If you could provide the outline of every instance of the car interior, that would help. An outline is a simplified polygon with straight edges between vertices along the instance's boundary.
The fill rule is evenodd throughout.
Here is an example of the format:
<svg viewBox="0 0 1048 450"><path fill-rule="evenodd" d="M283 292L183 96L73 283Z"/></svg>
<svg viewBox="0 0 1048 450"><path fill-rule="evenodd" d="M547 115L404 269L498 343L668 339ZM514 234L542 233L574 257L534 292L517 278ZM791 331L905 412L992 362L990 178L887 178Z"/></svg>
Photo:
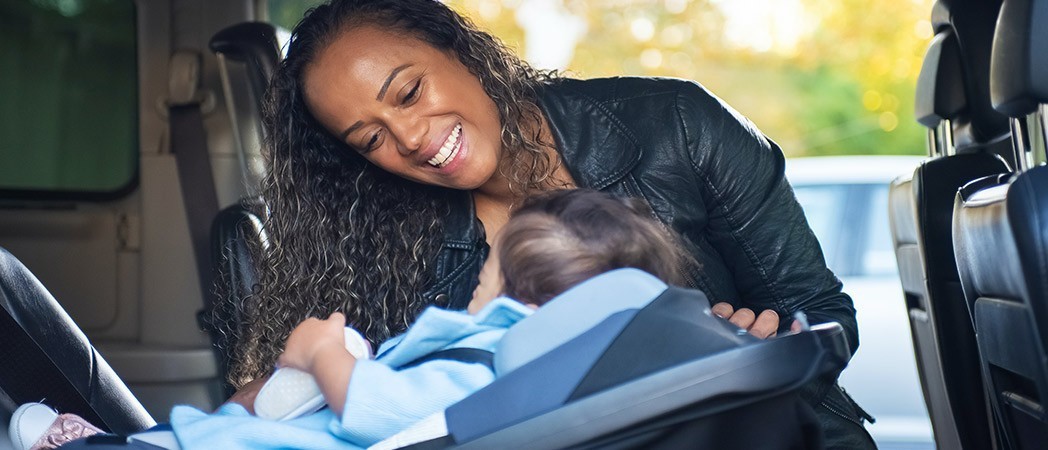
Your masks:
<svg viewBox="0 0 1048 450"><path fill-rule="evenodd" d="M921 124L929 128L929 159L891 184L890 205L892 231L910 318L920 377L939 448L1036 448L1045 438L1046 425L1043 410L1043 339L1038 333L1038 293L1026 283L1038 284L1042 276L1034 274L1041 262L1024 258L1045 253L1040 239L1026 233L1040 234L1045 226L1035 223L1046 207L1027 191L1034 185L1044 153L1043 115L1046 89L1035 66L1044 62L1037 49L1044 49L1048 41L1027 30L1048 7L1044 2L1007 0L998 5L991 2L938 2L932 15L936 36L927 54L917 86L916 113Z"/></svg>
<svg viewBox="0 0 1048 450"><path fill-rule="evenodd" d="M0 16L13 18L0 32L20 44L13 56L19 83L0 88L0 98L22 99L0 107L11 122L0 126L21 148L52 147L58 173L50 186L39 185L12 160L0 155L0 343L0 423L6 424L18 404L43 400L65 412L76 413L112 433L129 434L165 421L173 404L188 404L211 411L234 391L224 378L235 337L217 331L239 319L238 300L249 294L255 280L248 248L265 245L265 209L257 191L262 174L261 98L280 59L286 31L265 20L264 1L140 0L120 2L55 2L58 14L43 14L28 1L0 4ZM928 159L891 183L888 202L892 235L923 393L938 448L1040 449L1048 439L1048 284L1048 193L1046 143L1048 122L1048 4L1047 0L938 0L929 14L934 31L917 84L915 117L927 130ZM683 353L669 368L664 362L578 398L568 396L496 415L477 414L507 402L527 403L518 394L541 380L542 368L578 357L577 337L608 343L633 319L658 315L655 308L635 306L606 312L592 326L444 413L445 433L399 443L414 448L491 448L636 447L648 442L622 431L659 429L712 420L724 413L768 406L815 377L840 370L848 353L837 326L814 327L790 338L757 343L733 341L712 358ZM777 369L775 377L742 377L732 364L741 354ZM115 162L103 180L75 175L97 158ZM31 124L32 108L54 110L61 124ZM81 64L96 64L98 59L108 64L105 73L79 76ZM570 388L600 365L590 360ZM47 136L42 145L24 135Z"/></svg>

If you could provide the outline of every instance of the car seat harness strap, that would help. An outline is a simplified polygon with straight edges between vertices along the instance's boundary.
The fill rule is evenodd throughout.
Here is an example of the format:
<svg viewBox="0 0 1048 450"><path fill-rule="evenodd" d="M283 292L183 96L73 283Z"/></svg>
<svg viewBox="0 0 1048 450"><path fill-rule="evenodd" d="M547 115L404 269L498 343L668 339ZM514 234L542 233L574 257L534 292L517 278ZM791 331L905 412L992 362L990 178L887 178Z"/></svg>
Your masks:
<svg viewBox="0 0 1048 450"><path fill-rule="evenodd" d="M441 350L428 354L407 363L396 368L398 370L403 370L418 366L424 363L437 360L451 360L460 362L481 364L494 371L494 354L490 351L473 348L460 347Z"/></svg>

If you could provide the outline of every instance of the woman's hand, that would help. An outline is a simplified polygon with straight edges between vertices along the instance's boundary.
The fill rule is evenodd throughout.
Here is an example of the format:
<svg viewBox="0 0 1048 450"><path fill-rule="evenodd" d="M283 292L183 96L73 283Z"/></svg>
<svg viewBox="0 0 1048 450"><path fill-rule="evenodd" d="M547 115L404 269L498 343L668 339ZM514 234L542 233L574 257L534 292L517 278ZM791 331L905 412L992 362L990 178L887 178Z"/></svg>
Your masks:
<svg viewBox="0 0 1048 450"><path fill-rule="evenodd" d="M325 320L309 318L302 322L292 331L287 340L284 352L278 359L278 365L285 367L292 367L312 374L318 355L336 349L344 351L345 345L344 339L345 315L335 312Z"/></svg>
<svg viewBox="0 0 1048 450"><path fill-rule="evenodd" d="M742 308L736 311L733 306L725 302L721 302L712 306L711 311L714 314L729 321L739 327L746 330L752 335L761 339L765 339L776 335L779 324L779 316L775 311L768 309L757 315L750 309L746 308Z"/></svg>
<svg viewBox="0 0 1048 450"><path fill-rule="evenodd" d="M262 387L269 378L269 376L264 376L247 383L234 393L224 404L235 403L244 407L248 413L254 415L254 401Z"/></svg>

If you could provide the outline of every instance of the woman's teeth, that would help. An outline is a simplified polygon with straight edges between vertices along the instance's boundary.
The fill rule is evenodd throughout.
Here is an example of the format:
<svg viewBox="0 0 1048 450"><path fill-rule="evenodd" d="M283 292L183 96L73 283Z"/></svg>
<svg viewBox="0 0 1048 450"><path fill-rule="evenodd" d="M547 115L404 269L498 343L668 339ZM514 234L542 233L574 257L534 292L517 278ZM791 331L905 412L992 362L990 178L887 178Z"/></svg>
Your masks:
<svg viewBox="0 0 1048 450"><path fill-rule="evenodd" d="M441 147L437 154L427 162L431 165L440 168L447 166L457 155L461 147L461 141L459 138L462 126L459 123L453 130Z"/></svg>

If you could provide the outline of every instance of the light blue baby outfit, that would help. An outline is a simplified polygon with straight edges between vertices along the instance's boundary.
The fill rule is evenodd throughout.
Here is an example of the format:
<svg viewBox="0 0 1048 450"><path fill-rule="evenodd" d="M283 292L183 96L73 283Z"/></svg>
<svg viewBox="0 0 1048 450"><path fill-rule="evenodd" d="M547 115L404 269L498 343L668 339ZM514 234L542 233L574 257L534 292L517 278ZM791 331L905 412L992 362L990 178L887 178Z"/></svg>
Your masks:
<svg viewBox="0 0 1048 450"><path fill-rule="evenodd" d="M531 314L531 308L505 297L494 300L475 315L431 307L425 310L407 332L382 344L374 360L359 360L354 367L341 420L328 408L294 420L276 422L249 415L243 407L233 404L224 406L211 415L190 406L177 406L171 411L170 421L182 449L350 449L366 447L398 432L432 414L443 410L493 381L496 375L485 365L449 360L434 360L398 371L393 369L437 351L453 348L472 348L493 351L509 327Z"/></svg>

